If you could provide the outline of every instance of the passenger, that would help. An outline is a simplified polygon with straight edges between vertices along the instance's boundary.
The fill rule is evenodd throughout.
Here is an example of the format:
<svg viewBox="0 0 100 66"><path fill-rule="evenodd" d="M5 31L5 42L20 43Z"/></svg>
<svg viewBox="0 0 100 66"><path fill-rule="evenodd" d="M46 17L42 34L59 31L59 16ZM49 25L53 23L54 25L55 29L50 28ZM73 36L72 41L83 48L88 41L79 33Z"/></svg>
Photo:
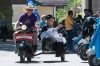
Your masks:
<svg viewBox="0 0 100 66"><path fill-rule="evenodd" d="M58 33L58 29L62 28L64 26L60 24L56 27L54 29L53 26L54 20L52 15L48 15L46 16L47 22L47 26L45 26L42 28L41 39L42 41L43 39L43 38L47 37L47 36L52 38L55 42L54 45L55 45L56 57L60 57L65 51L65 47L64 49L66 41L66 40L62 35L61 33ZM43 46L42 50L44 48L44 44Z"/></svg>

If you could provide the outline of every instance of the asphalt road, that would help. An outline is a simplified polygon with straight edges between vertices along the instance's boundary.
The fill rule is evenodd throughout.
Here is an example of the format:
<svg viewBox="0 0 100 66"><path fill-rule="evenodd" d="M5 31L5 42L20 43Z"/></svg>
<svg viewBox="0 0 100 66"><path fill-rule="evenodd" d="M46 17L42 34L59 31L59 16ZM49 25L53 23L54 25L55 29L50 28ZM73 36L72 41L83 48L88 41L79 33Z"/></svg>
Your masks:
<svg viewBox="0 0 100 66"><path fill-rule="evenodd" d="M7 42L2 42L0 39L0 66L89 66L88 61L83 61L78 57L80 56L78 56L74 53L70 52L70 53L65 55L65 57L66 61L62 62L60 61L60 57L55 57L55 54L50 53L52 54L47 53L49 54L40 54L38 53L41 53L41 43L38 44L39 48L38 46L38 50L36 54L38 54L40 55L38 55L31 59L33 60L30 62L25 61L25 63L20 63L19 58L17 55L17 54L14 53L15 49L15 46L13 40L7 40Z"/></svg>

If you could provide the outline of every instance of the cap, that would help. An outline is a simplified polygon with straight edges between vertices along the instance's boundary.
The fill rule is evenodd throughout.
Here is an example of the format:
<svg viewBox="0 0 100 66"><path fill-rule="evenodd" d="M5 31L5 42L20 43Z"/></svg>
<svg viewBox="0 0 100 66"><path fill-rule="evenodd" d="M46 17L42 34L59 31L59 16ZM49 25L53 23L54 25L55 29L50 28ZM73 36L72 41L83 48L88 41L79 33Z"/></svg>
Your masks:
<svg viewBox="0 0 100 66"><path fill-rule="evenodd" d="M41 18L45 17L47 15L42 15Z"/></svg>
<svg viewBox="0 0 100 66"><path fill-rule="evenodd" d="M53 16L49 14L49 15L46 16L46 18L47 20L51 18L53 18Z"/></svg>

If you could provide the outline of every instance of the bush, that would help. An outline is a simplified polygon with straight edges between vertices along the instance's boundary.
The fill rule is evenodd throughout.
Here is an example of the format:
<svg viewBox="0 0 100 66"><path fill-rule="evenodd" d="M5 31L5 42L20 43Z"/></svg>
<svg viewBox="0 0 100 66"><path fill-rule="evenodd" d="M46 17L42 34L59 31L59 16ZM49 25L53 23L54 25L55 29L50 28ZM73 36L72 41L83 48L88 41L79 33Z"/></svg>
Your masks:
<svg viewBox="0 0 100 66"><path fill-rule="evenodd" d="M0 12L0 21L2 19L3 13Z"/></svg>

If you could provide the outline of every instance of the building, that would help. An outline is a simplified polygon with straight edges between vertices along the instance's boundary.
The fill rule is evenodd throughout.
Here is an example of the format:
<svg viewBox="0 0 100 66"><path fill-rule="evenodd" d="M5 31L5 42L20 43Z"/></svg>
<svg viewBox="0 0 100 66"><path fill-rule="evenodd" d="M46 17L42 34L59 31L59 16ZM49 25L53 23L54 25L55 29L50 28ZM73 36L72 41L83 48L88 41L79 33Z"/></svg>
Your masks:
<svg viewBox="0 0 100 66"><path fill-rule="evenodd" d="M57 15L55 15L56 13L56 8L58 8L60 6L67 6L67 0L36 0L37 2L41 4L42 5L37 6L38 11L41 17L41 15L44 15L51 14L55 16ZM20 15L24 13L23 11L23 7L26 5L27 1L28 0L12 0L12 4L13 14L12 21L15 22L17 21Z"/></svg>
<svg viewBox="0 0 100 66"><path fill-rule="evenodd" d="M100 0L82 0L83 8L83 10L86 8L92 9L95 14L99 9L100 7Z"/></svg>

